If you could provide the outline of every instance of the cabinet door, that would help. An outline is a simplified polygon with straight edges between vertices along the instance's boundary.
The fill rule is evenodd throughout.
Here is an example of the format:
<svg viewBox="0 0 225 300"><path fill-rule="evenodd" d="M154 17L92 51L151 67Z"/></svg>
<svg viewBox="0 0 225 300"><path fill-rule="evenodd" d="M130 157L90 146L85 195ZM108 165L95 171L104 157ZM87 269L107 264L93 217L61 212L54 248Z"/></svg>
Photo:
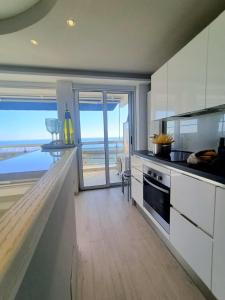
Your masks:
<svg viewBox="0 0 225 300"><path fill-rule="evenodd" d="M216 297L220 300L225 300L225 189L217 188L216 193L216 201L215 220L214 237L213 256L213 260L212 281L212 291Z"/></svg>
<svg viewBox="0 0 225 300"><path fill-rule="evenodd" d="M179 212L183 214L195 223L201 228L212 236L213 236L214 217L215 197L215 186L188 176L175 172L171 172L171 203Z"/></svg>
<svg viewBox="0 0 225 300"><path fill-rule="evenodd" d="M170 240L172 244L184 259L208 287L211 288L211 275L212 253L212 239L206 234L197 227L191 223L171 207L170 216Z"/></svg>
<svg viewBox="0 0 225 300"><path fill-rule="evenodd" d="M133 176L131 179L131 185L132 197L139 205L140 206L142 207L143 205L143 184L135 178Z"/></svg>
<svg viewBox="0 0 225 300"><path fill-rule="evenodd" d="M207 50L208 28L206 28L174 56L168 63L168 116L176 115L195 111L200 110L205 108L205 99L206 77Z"/></svg>
<svg viewBox="0 0 225 300"><path fill-rule="evenodd" d="M165 64L157 71L152 75L151 80L151 120L158 120L166 117L167 115L167 64Z"/></svg>
<svg viewBox="0 0 225 300"><path fill-rule="evenodd" d="M131 157L131 168L135 168L142 172L143 172L143 160L139 157L135 155L134 155L132 156Z"/></svg>
<svg viewBox="0 0 225 300"><path fill-rule="evenodd" d="M143 181L143 172L142 172L135 168L131 168L131 173L133 177L137 180L142 183Z"/></svg>
<svg viewBox="0 0 225 300"><path fill-rule="evenodd" d="M219 105L225 104L225 11L209 26L209 34L208 55L207 78L206 101L206 107L211 107Z"/></svg>

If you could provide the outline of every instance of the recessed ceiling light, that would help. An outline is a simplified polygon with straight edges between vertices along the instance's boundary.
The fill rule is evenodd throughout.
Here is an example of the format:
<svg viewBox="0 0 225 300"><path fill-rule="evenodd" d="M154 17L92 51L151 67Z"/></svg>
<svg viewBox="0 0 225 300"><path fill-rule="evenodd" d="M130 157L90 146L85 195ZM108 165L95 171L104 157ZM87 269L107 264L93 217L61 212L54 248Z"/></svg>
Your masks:
<svg viewBox="0 0 225 300"><path fill-rule="evenodd" d="M32 44L36 46L38 45L38 44L37 40L32 39L30 40L31 44Z"/></svg>
<svg viewBox="0 0 225 300"><path fill-rule="evenodd" d="M74 27L76 25L76 21L73 19L69 19L66 21L68 26L70 27Z"/></svg>

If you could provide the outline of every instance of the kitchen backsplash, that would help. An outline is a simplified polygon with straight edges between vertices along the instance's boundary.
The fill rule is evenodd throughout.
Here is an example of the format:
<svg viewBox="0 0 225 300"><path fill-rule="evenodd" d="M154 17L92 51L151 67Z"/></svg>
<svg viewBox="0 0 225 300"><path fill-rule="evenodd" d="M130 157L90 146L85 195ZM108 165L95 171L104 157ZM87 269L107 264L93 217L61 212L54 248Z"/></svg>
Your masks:
<svg viewBox="0 0 225 300"><path fill-rule="evenodd" d="M221 112L211 113L207 114L198 116L177 118L172 120L166 120L167 133L173 135L175 142L173 145L173 149L176 149L189 151L193 151L193 152L205 149L218 149L219 137L225 137L225 111Z"/></svg>

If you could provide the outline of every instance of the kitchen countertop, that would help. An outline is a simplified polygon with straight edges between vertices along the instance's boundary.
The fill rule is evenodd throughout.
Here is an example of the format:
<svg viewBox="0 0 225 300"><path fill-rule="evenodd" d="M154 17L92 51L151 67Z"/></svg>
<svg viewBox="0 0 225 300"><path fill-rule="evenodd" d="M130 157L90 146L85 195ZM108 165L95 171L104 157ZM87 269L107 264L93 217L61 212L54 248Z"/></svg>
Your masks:
<svg viewBox="0 0 225 300"><path fill-rule="evenodd" d="M38 152L27 153L16 158L21 158L25 164L13 164L14 158L8 160L11 164L4 164L7 168L7 175L14 171L20 174L39 171L45 171L39 180L28 189L7 211L0 219L0 299L14 299L23 279L30 262L53 209L57 198L60 194L63 185L71 169L75 160L76 154L76 148L73 149L66 150L61 153L61 158L55 160L49 157L50 153ZM41 157L48 158L45 162L41 161ZM15 183L11 182L9 185L13 187ZM70 179L67 184L73 184ZM0 169L3 162L4 161L0 161ZM34 162L34 158L40 158ZM1 190L4 186L2 183ZM12 169L8 168L12 165Z"/></svg>
<svg viewBox="0 0 225 300"><path fill-rule="evenodd" d="M165 158L160 157L151 155L148 154L152 153L147 150L137 150L139 151L134 151L134 154L141 157L149 160L153 162L158 163L164 166L165 166L182 171L191 175L197 176L202 178L202 180L206 180L211 183L219 186L224 185L225 185L225 177L220 176L197 169L191 167L185 162L172 162Z"/></svg>
<svg viewBox="0 0 225 300"><path fill-rule="evenodd" d="M65 150L50 151L46 151L36 150L37 151L28 152L18 156L0 161L0 182L2 181L25 180L35 178L39 178L57 161L61 158Z"/></svg>

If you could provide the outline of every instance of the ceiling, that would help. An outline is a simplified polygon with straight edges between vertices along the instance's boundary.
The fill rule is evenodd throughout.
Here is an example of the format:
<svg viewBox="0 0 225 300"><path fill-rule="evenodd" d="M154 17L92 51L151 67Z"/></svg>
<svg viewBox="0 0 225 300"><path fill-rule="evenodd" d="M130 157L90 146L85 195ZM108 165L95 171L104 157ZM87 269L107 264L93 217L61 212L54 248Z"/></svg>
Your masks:
<svg viewBox="0 0 225 300"><path fill-rule="evenodd" d="M0 0L0 8L1 6L0 15L0 20L3 19L12 17L23 12L27 10L36 4L39 0Z"/></svg>
<svg viewBox="0 0 225 300"><path fill-rule="evenodd" d="M0 35L0 64L10 66L26 66L95 71L124 72L147 74L153 73L158 68L207 25L225 8L225 0L58 0L50 12L41 20L29 27L14 33ZM70 28L66 25L67 18L74 18L77 22L76 27ZM37 40L39 45L35 46L30 43L31 38Z"/></svg>

